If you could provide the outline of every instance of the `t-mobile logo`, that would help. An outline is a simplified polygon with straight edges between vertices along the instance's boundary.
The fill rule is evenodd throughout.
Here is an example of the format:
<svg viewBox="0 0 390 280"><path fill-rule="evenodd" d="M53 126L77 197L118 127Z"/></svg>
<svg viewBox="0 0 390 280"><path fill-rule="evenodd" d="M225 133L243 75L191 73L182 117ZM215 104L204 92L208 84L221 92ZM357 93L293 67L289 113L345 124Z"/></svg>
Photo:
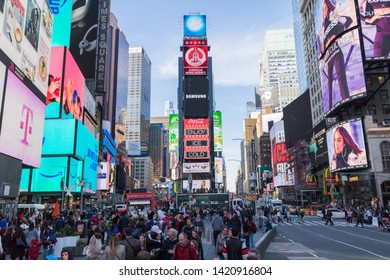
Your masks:
<svg viewBox="0 0 390 280"><path fill-rule="evenodd" d="M27 140L28 134L32 134L33 115L33 111L29 107L24 104L23 103L23 108L22 112L20 125L20 129L24 130L24 136L22 140L21 141L23 144L28 145L28 141Z"/></svg>

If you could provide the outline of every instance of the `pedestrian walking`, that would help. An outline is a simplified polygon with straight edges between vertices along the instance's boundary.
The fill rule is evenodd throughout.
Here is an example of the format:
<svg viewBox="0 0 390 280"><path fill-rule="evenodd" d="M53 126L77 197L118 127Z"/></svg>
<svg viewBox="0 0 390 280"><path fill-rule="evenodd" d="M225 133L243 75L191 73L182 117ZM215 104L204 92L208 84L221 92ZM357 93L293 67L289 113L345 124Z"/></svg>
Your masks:
<svg viewBox="0 0 390 280"><path fill-rule="evenodd" d="M198 259L198 255L195 248L194 244L189 241L185 233L180 233L179 236L178 240L178 244L174 247L173 259L176 260L196 260Z"/></svg>
<svg viewBox="0 0 390 280"><path fill-rule="evenodd" d="M220 213L215 213L212 218L211 227L212 225L213 235L213 245L216 246L216 242L217 236L221 233L223 224L223 222L222 217L218 214Z"/></svg>
<svg viewBox="0 0 390 280"><path fill-rule="evenodd" d="M362 228L364 228L363 221L364 215L362 211L363 210L358 210L357 217L357 222L355 226L356 228L360 223L362 226Z"/></svg>
<svg viewBox="0 0 390 280"><path fill-rule="evenodd" d="M220 260L224 260L223 251L223 247L228 237L229 232L229 228L227 226L223 226L222 231L217 237L215 249L215 254Z"/></svg>
<svg viewBox="0 0 390 280"><path fill-rule="evenodd" d="M332 225L333 226L334 224L332 220L333 213L328 209L326 212L325 217L326 217L326 221L325 225L329 224L328 223L329 221L331 226Z"/></svg>

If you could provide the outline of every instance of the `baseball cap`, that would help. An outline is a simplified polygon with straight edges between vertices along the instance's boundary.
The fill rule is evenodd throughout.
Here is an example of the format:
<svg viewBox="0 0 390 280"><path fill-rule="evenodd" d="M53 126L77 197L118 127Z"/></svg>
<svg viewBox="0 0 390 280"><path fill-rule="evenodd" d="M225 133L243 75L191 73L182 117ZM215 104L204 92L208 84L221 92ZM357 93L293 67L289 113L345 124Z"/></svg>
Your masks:
<svg viewBox="0 0 390 280"><path fill-rule="evenodd" d="M159 234L162 232L158 226L157 225L153 225L155 226L152 226L151 231L156 233Z"/></svg>

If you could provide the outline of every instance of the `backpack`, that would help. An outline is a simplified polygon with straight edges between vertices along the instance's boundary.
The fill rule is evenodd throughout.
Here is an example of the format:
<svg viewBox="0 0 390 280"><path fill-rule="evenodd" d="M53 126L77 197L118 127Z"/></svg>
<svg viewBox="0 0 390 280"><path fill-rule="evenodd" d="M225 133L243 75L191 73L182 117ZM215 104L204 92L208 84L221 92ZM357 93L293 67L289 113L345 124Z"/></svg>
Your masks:
<svg viewBox="0 0 390 280"><path fill-rule="evenodd" d="M256 227L255 223L252 222L251 225L251 231L254 235L257 231L257 225Z"/></svg>

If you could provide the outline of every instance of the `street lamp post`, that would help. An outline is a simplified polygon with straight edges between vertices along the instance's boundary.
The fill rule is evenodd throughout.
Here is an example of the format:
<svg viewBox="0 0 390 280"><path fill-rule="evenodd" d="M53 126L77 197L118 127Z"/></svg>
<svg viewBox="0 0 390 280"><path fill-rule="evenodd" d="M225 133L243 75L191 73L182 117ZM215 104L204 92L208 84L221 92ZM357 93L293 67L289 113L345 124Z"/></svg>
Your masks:
<svg viewBox="0 0 390 280"><path fill-rule="evenodd" d="M375 157L374 159L373 157L373 164L374 173L375 187L377 191L379 200L379 206L382 207L383 205L383 199L382 190L380 186L378 186L377 174L376 167L376 161L378 158L379 157Z"/></svg>

